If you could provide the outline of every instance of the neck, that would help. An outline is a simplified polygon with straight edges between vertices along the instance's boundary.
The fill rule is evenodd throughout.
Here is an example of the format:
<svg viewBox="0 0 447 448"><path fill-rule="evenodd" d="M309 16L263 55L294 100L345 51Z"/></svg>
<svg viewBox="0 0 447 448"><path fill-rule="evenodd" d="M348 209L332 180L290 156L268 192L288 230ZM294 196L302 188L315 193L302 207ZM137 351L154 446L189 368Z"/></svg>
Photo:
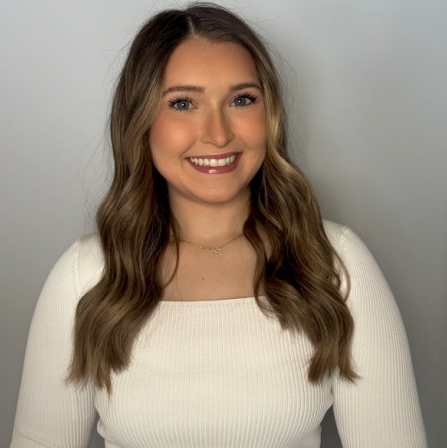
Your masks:
<svg viewBox="0 0 447 448"><path fill-rule="evenodd" d="M249 200L247 197L236 200L230 203L218 204L197 203L189 200L170 195L170 206L173 214L179 225L179 238L193 243L211 247L218 247L226 243L233 238L241 234L243 230L243 226L249 211Z"/></svg>

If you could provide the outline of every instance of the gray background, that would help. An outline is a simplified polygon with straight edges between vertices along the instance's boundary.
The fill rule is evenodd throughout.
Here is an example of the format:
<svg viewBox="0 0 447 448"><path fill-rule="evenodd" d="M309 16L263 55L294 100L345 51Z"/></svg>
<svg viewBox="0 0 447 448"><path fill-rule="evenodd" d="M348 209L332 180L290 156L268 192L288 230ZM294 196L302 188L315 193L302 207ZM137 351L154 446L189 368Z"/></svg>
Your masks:
<svg viewBox="0 0 447 448"><path fill-rule="evenodd" d="M233 0L225 3L249 19L284 57L283 74L288 83L288 99L295 157L309 175L317 190L325 217L351 226L368 245L382 268L394 292L407 329L430 447L442 447L446 441L445 419L447 415L446 369L447 221L447 160L446 141L447 113L447 3L443 0L336 0ZM91 215L108 182L110 171L104 132L110 93L123 59L125 46L151 11L182 2L115 0L40 1L0 0L0 105L1 125L0 204L1 216L0 255L1 290L0 341L1 372L0 446L7 446L10 440L29 325L40 289L55 260L79 235L92 230ZM330 417L323 424L323 447L340 446ZM95 434L91 446L103 446Z"/></svg>

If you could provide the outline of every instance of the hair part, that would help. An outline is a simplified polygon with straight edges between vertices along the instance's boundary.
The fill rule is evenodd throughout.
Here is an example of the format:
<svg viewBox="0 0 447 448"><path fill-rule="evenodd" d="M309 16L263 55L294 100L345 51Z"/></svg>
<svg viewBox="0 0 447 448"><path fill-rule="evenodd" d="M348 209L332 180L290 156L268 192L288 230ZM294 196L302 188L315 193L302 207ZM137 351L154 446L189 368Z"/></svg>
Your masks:
<svg viewBox="0 0 447 448"><path fill-rule="evenodd" d="M81 298L76 308L73 355L66 381L82 385L91 380L96 387L112 391L111 375L129 367L133 344L144 323L150 318L161 299L164 286L161 279L161 264L173 231L178 261L179 241L176 223L169 208L166 182L153 165L149 140L150 126L156 115L161 96L164 70L172 52L185 39L196 37L218 42L227 41L241 45L249 51L257 68L267 111L268 135L265 161L250 185L251 192L250 211L242 231L258 255L253 289L257 303L265 314L277 318L283 329L305 333L314 346L314 353L309 365L308 380L316 384L338 369L341 377L353 382L358 377L352 368L350 356L354 322L345 302L349 289L349 276L340 258L328 241L317 202L309 182L287 154L286 121L279 78L262 39L240 18L221 6L205 3L195 3L183 9L162 11L147 21L134 39L120 76L113 99L110 120L111 141L115 167L112 183L97 212L96 220L104 259L104 272L98 283ZM269 255L260 235L259 228L268 236ZM342 277L346 278L348 285L345 297L340 290ZM270 306L265 306L258 298L262 288Z"/></svg>

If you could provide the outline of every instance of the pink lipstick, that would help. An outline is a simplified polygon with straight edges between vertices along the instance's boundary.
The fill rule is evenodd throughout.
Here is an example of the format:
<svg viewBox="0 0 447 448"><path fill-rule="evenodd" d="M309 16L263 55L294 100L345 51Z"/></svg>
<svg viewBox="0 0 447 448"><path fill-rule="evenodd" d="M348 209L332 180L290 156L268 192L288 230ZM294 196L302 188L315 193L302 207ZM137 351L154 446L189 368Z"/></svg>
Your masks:
<svg viewBox="0 0 447 448"><path fill-rule="evenodd" d="M192 167L196 170L203 173L212 174L222 174L230 172L234 170L237 166L241 157L241 153L236 153L228 153L216 155L209 155L197 157L188 157L187 160Z"/></svg>

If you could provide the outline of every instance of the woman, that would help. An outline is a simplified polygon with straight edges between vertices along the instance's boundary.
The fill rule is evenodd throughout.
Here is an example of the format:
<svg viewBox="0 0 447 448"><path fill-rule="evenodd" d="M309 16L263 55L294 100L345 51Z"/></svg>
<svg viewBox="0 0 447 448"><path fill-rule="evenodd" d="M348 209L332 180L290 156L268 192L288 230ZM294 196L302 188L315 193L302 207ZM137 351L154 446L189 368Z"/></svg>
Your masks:
<svg viewBox="0 0 447 448"><path fill-rule="evenodd" d="M95 417L99 413L98 432L105 438L105 447L320 447L320 422L332 404L343 447L427 447L406 335L396 303L371 254L350 229L322 219L309 183L287 155L285 118L278 77L263 42L239 17L216 5L196 4L182 10L163 11L147 21L134 40L115 91L110 124L115 167L113 183L97 214L98 234L79 239L58 261L44 287L35 312L29 338L13 438L11 447L63 446L86 447Z"/></svg>

